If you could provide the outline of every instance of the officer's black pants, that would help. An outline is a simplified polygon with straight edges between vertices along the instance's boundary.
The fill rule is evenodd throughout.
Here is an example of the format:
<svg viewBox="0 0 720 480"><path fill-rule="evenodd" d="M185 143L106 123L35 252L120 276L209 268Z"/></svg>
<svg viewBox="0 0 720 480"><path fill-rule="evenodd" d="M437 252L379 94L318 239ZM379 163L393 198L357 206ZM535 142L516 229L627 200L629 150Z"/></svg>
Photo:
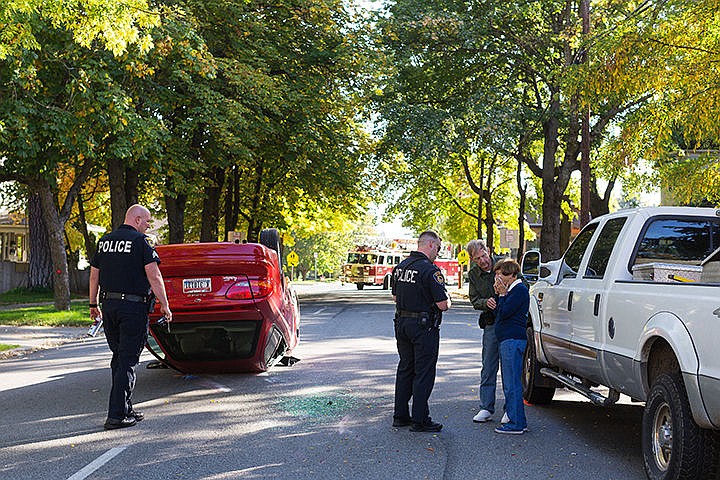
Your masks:
<svg viewBox="0 0 720 480"><path fill-rule="evenodd" d="M397 370L395 389L395 397L394 418L399 419L411 418L413 422L423 423L429 420L429 413L428 400L434 385L439 348L439 328L420 328L418 318L401 318L395 319L395 333L398 351L400 358ZM409 411L409 402L412 396L412 416Z"/></svg>
<svg viewBox="0 0 720 480"><path fill-rule="evenodd" d="M102 308L104 327L107 342L113 354L111 362L112 380L108 412L108 418L123 419L132 411L132 393L135 383L135 368L139 362L139 358L147 340L148 330L148 321L147 306L143 303L118 300L104 300Z"/></svg>

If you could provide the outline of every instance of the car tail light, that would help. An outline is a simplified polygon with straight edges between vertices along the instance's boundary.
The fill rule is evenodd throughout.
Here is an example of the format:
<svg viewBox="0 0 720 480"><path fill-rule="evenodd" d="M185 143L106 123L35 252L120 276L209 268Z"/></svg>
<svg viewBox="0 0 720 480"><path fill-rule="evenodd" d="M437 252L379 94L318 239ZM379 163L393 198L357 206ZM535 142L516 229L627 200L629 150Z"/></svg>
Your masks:
<svg viewBox="0 0 720 480"><path fill-rule="evenodd" d="M237 281L228 290L225 296L229 299L234 300L242 300L262 298L271 294L273 290L273 284L270 278L250 278Z"/></svg>
<svg viewBox="0 0 720 480"><path fill-rule="evenodd" d="M253 295L256 298L264 297L270 295L273 291L273 283L271 279L265 278L259 278L255 279L251 279L250 283L251 283Z"/></svg>
<svg viewBox="0 0 720 480"><path fill-rule="evenodd" d="M231 286L226 293L226 298L233 300L243 300L252 299L253 295L250 283L247 279L237 281Z"/></svg>

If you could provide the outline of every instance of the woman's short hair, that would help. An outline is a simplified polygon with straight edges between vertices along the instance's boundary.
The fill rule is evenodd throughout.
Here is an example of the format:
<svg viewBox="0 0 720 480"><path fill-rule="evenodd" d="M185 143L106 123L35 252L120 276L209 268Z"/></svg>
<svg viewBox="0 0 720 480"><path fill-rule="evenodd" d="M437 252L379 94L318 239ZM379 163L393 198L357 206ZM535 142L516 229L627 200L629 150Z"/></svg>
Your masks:
<svg viewBox="0 0 720 480"><path fill-rule="evenodd" d="M494 272L498 272L504 275L511 275L517 277L520 272L520 265L514 259L506 258L496 263L493 269Z"/></svg>

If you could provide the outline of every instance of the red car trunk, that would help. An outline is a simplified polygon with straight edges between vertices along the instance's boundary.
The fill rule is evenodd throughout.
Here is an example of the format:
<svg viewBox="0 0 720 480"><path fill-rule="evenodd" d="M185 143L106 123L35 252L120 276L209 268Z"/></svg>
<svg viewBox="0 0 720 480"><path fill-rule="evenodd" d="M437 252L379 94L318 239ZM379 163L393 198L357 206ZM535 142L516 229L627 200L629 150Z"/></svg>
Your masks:
<svg viewBox="0 0 720 480"><path fill-rule="evenodd" d="M159 309L151 316L151 339L147 346L161 361L182 372L243 372L264 371L296 345L299 319L295 297L281 274L277 252L263 245L252 243L243 244L227 243L199 243L156 247L161 259L160 269L163 275L173 317L169 328L158 325Z"/></svg>

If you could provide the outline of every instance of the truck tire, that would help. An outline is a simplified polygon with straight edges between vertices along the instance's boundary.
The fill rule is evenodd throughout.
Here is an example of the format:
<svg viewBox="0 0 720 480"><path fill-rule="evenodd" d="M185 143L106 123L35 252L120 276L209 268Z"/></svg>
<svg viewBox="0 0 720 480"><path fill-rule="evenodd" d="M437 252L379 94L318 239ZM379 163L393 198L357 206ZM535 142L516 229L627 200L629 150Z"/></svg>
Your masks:
<svg viewBox="0 0 720 480"><path fill-rule="evenodd" d="M555 387L539 386L539 380L541 376L540 370L541 366L536 357L532 326L526 329L527 335L527 344L524 355L524 370L522 379L523 389L523 398L529 403L539 405L547 404L551 402L555 392Z"/></svg>
<svg viewBox="0 0 720 480"><path fill-rule="evenodd" d="M362 283L357 283L356 286L358 290L363 290L364 286L364 284Z"/></svg>
<svg viewBox="0 0 720 480"><path fill-rule="evenodd" d="M658 376L653 384L644 409L642 423L642 450L645 470L649 479L654 480L711 479L718 478L719 473L720 454L717 432L702 429L694 422L682 379L679 373L671 374L664 373Z"/></svg>
<svg viewBox="0 0 720 480"><path fill-rule="evenodd" d="M390 286L390 275L386 275L384 278L382 287L384 291L385 290L388 290Z"/></svg>

